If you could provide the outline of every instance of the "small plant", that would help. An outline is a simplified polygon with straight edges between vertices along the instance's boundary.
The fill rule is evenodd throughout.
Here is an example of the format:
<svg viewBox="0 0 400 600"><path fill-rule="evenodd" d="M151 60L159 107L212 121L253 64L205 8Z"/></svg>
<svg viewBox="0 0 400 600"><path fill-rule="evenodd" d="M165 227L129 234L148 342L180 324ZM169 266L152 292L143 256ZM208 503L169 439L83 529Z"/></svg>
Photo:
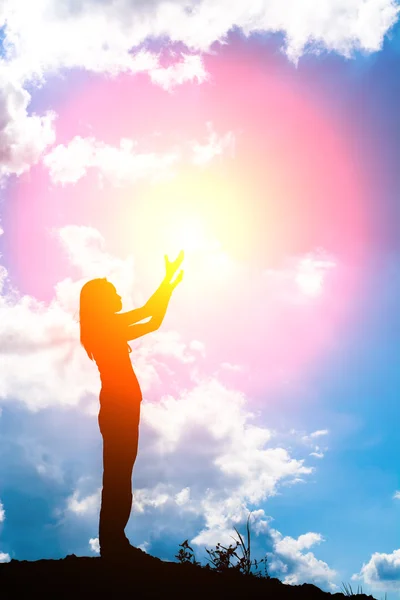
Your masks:
<svg viewBox="0 0 400 600"><path fill-rule="evenodd" d="M214 569L219 572L223 572L230 568L236 568L237 565L231 565L231 560L233 556L237 557L236 550L240 542L236 542L236 546L231 545L227 548L218 543L215 549L209 550L206 547L206 551L212 559L210 560L208 559L210 564L212 564Z"/></svg>
<svg viewBox="0 0 400 600"><path fill-rule="evenodd" d="M348 588L342 581L342 583L344 590L344 595L347 596L354 596L358 594L362 594L362 585L360 591L357 587L357 593L355 594L352 589L350 584L349 583ZM385 593L385 599L383 600L387 600L387 593Z"/></svg>
<svg viewBox="0 0 400 600"><path fill-rule="evenodd" d="M345 596L352 596L356 595L353 591L351 585L346 586L346 584L342 582L343 587ZM361 592L357 587L357 594L362 594L362 585L361 587Z"/></svg>
<svg viewBox="0 0 400 600"><path fill-rule="evenodd" d="M195 559L195 555L193 549L189 545L187 539L181 544L179 544L180 548L179 552L175 556L180 563L190 563L198 566L201 564Z"/></svg>
<svg viewBox="0 0 400 600"><path fill-rule="evenodd" d="M215 549L210 550L205 548L209 556L208 563L205 568L213 568L219 572L223 572L229 569L236 570L247 575L251 574L257 577L262 577L261 573L257 571L260 565L264 562L264 577L268 579L267 566L267 559L264 558L259 561L255 560L251 561L251 544L249 522L251 514L249 514L247 522L247 547L239 531L234 528L239 537L239 541L234 539L235 545L230 544L228 548L218 543ZM195 559L193 550L188 544L187 540L180 545L181 549L176 557L181 563L186 562L191 562L198 565L200 564ZM242 556L237 554L238 547L241 550ZM254 565L256 573L250 571ZM231 562L234 558L238 561L234 564Z"/></svg>
<svg viewBox="0 0 400 600"><path fill-rule="evenodd" d="M235 552L234 556L238 559L238 563L234 567L244 574L251 574L251 567L255 566L256 572L259 564L264 563L264 577L269 578L267 571L267 561L266 557L258 561L254 558L254 564L251 560L251 541L249 523L250 518L251 514L249 513L246 526L247 532L247 548L244 542L243 538L238 530L234 528L239 537L239 541L235 540L236 542L236 546L235 551L239 546L243 555L240 558ZM254 574L259 577L262 575L258 572Z"/></svg>
<svg viewBox="0 0 400 600"><path fill-rule="evenodd" d="M243 563L242 572L249 574L251 573L251 567L253 564L251 560L250 547L250 530L249 526L250 514L249 514L246 526L247 530L247 548L246 548L242 537L237 529L235 528L240 540L240 544L243 553L243 557L239 560L239 564ZM264 563L264 577L269 578L267 570L267 558L265 557L259 561L254 558L254 565L257 572L258 567L259 569L258 565ZM259 577L262 575L259 571L254 574Z"/></svg>

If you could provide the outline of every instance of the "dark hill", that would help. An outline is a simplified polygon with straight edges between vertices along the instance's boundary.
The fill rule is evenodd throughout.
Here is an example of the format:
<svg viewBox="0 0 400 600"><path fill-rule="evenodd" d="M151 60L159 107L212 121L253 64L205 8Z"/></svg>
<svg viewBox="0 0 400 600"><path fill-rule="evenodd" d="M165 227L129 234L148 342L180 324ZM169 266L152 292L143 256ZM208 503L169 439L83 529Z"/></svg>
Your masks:
<svg viewBox="0 0 400 600"><path fill-rule="evenodd" d="M187 563L166 562L138 550L136 558L113 564L99 557L78 557L71 555L59 560L20 561L14 560L8 563L0 564L0 600L21 600L35 598L43 600L70 600L106 598L112 600L127 598L138 600L151 598L224 599L261 599L294 600L298 599L313 600L333 599L337 600L347 597L342 593L330 594L311 584L292 586L286 585L275 578L259 578L249 575L244 575L230 569L224 573ZM364 594L358 594L351 597L361 599L374 598Z"/></svg>

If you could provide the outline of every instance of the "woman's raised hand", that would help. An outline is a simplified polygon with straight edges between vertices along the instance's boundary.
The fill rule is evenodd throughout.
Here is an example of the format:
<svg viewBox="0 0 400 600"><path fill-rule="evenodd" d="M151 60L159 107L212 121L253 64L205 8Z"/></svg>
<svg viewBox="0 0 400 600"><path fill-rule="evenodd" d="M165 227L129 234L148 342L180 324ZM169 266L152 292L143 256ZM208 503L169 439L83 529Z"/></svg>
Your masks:
<svg viewBox="0 0 400 600"><path fill-rule="evenodd" d="M165 260L166 275L165 278L169 283L182 263L184 256L184 252L182 249L174 261L170 261L167 255L164 256ZM183 275L183 271L182 270L174 282L174 288L181 280ZM179 277L179 281L177 281L178 279Z"/></svg>
<svg viewBox="0 0 400 600"><path fill-rule="evenodd" d="M171 284L172 290L182 281L184 271L182 270L181 269L179 273L177 276Z"/></svg>

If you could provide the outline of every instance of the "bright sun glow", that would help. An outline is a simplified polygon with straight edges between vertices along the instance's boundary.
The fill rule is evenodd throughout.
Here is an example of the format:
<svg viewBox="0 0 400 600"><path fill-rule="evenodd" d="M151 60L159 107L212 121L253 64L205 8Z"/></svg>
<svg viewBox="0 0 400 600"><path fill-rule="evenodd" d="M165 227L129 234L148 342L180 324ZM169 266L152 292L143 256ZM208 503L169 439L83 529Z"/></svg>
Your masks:
<svg viewBox="0 0 400 600"><path fill-rule="evenodd" d="M166 253L172 257L182 249L185 251L185 265L189 266L186 258L195 261L199 269L209 263L212 256L217 257L223 252L233 259L246 247L246 236L249 231L245 215L244 193L236 182L213 175L183 170L172 179L153 186L132 210L132 217L125 220L120 230L120 235L131 239L132 233L129 223L134 222L136 226L134 233L140 252L149 259Z"/></svg>
<svg viewBox="0 0 400 600"><path fill-rule="evenodd" d="M189 217L178 220L171 229L171 238L170 245L176 247L176 250L184 249L185 254L206 250L210 245L210 241L207 237L204 223L199 218L193 217Z"/></svg>
<svg viewBox="0 0 400 600"><path fill-rule="evenodd" d="M185 266L190 265L189 272L193 268L201 277L201 272L207 273L208 276L213 274L219 277L230 272L232 264L230 257L223 251L221 243L207 231L206 225L200 216L186 216L176 221L170 228L170 235L168 241L169 254L172 259L182 248L185 253Z"/></svg>

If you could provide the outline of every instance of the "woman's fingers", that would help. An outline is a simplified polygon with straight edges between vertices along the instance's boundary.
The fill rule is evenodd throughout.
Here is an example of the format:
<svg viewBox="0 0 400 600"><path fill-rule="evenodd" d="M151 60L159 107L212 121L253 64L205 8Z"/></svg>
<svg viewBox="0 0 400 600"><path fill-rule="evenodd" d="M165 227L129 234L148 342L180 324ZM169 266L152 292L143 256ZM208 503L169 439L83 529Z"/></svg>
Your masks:
<svg viewBox="0 0 400 600"><path fill-rule="evenodd" d="M171 278L175 273L182 263L182 262L184 258L184 252L182 249L175 260L171 262L168 257L167 255L164 255L166 271L168 277Z"/></svg>
<svg viewBox="0 0 400 600"><path fill-rule="evenodd" d="M182 270L181 270L178 275L175 279L171 284L173 290L182 280L184 271Z"/></svg>
<svg viewBox="0 0 400 600"><path fill-rule="evenodd" d="M178 255L174 263L175 264L175 268L178 269L182 263L184 258L184 252L185 251L181 250Z"/></svg>

